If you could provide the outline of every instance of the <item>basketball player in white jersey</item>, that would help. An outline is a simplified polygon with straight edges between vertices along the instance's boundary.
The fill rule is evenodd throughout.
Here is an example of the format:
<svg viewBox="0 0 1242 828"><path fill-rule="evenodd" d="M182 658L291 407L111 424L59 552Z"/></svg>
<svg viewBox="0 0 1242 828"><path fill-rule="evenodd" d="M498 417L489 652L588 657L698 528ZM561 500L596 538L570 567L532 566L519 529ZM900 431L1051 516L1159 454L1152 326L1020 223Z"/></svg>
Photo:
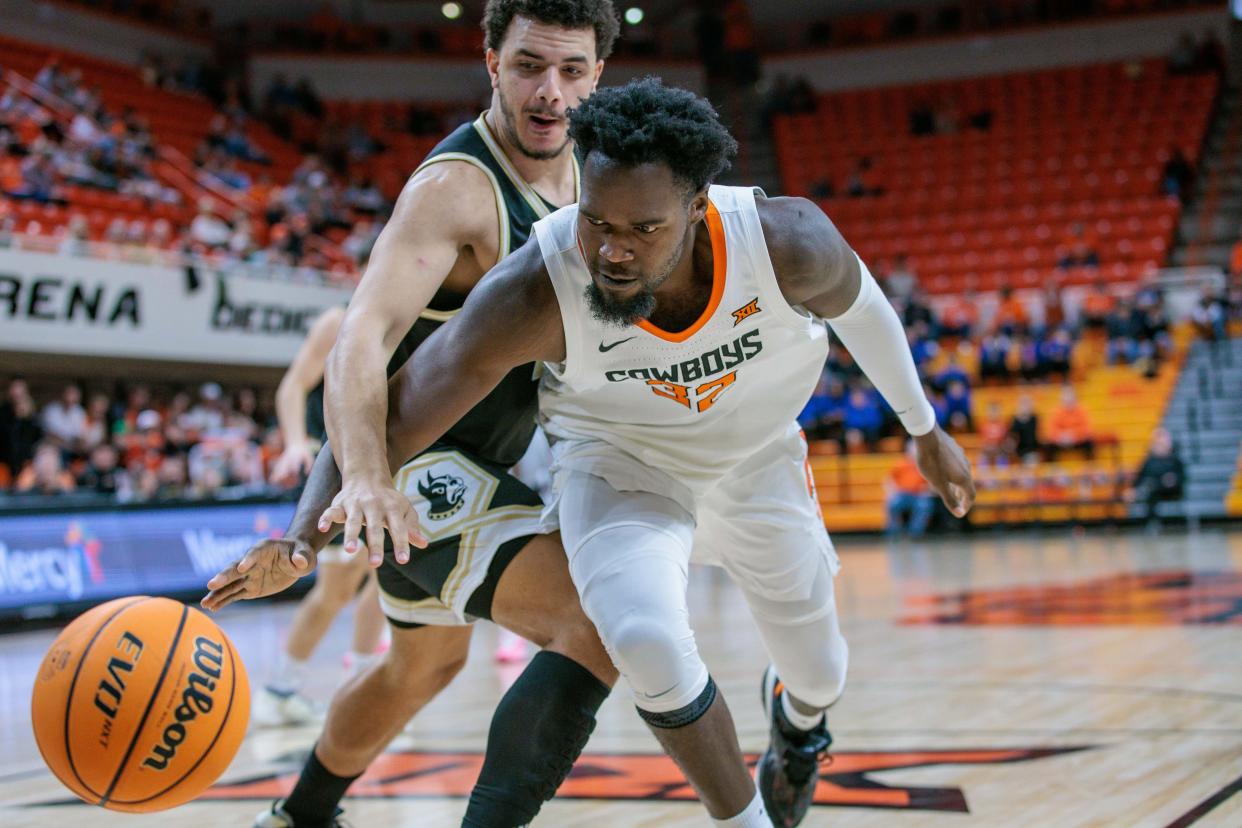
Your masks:
<svg viewBox="0 0 1242 828"><path fill-rule="evenodd" d="M540 391L541 420L552 442L555 461L554 498L544 517L559 527L583 607L633 691L636 707L722 826L769 825L797 825L808 810L818 776L818 760L831 744L823 713L843 692L848 655L836 615L832 579L839 565L822 522L795 420L817 381L828 351L826 319L891 405L916 441L920 469L954 514L965 515L975 496L969 465L957 444L939 429L920 385L900 322L865 267L822 212L803 198L768 199L748 188L710 187L736 146L706 101L650 79L595 93L570 114L570 133L584 157L580 202L535 223L535 239L494 268L469 297L462 312L433 335L396 379L388 433L391 467L430 444L515 365L537 359L547 367ZM693 560L722 566L740 587L773 662L763 681L773 740L759 765L759 794L745 769L729 713L697 650L686 604L687 565ZM360 516L341 499L323 517L355 527Z"/></svg>

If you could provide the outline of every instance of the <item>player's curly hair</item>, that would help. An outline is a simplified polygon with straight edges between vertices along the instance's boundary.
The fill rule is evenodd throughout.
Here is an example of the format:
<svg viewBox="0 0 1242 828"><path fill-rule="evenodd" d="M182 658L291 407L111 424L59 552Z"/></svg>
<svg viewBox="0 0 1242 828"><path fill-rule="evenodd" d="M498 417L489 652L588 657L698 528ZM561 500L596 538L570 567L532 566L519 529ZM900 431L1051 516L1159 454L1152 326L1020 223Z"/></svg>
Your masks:
<svg viewBox="0 0 1242 828"><path fill-rule="evenodd" d="M592 28L595 34L598 59L607 59L619 34L619 24L612 0L487 0L482 25L485 35L485 48L498 51L514 18L520 16L545 24L573 30Z"/></svg>
<svg viewBox="0 0 1242 828"><path fill-rule="evenodd" d="M585 160L594 151L613 162L627 167L656 162L665 163L677 178L690 185L692 195L701 191L727 169L737 150L737 143L720 120L717 112L708 101L687 90L665 86L659 78L647 77L622 86L599 89L569 113L569 135Z"/></svg>

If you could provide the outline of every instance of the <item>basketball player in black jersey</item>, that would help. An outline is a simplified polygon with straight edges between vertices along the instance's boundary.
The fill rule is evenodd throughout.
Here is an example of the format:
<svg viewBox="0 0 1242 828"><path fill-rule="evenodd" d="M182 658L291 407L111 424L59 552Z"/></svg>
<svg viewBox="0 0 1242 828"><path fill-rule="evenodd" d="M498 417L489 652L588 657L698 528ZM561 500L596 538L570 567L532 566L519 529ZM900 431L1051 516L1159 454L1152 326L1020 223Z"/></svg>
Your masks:
<svg viewBox="0 0 1242 828"><path fill-rule="evenodd" d="M310 658L339 613L357 597L351 648L346 657L347 675L363 669L378 656L386 624L378 602L377 579L364 558L347 555L338 544L320 552L314 587L304 596L285 635L284 645L271 672L252 700L252 721L261 726L295 726L311 724L317 716L316 706L301 691ZM312 470L314 458L326 440L323 410L323 380L325 365L344 316L345 306L336 304L319 314L282 378L276 392L276 415L284 447L271 469L271 482L284 486L296 485Z"/></svg>
<svg viewBox="0 0 1242 828"><path fill-rule="evenodd" d="M204 606L214 610L236 600L274 594L311 571L332 527L316 523L330 502L347 504L374 525L393 529L387 550L383 531L369 530L364 543L357 525L346 526L346 552L367 555L378 569L381 603L393 629L392 645L379 662L338 691L321 735L292 794L257 819L261 828L333 826L340 797L408 720L452 679L465 663L473 618L488 618L543 647L499 704L491 726L486 758L463 823L470 826L514 826L529 822L567 774L617 673L578 602L558 535L537 535L540 500L506 471L523 453L535 428L536 388L532 364L516 369L433 446L408 461L395 477L373 478L359 473L386 464L385 425L390 377L438 326L452 316L487 269L526 241L533 221L578 198L578 166L567 138L566 111L592 92L618 31L610 0L488 0L484 26L493 97L491 109L441 142L407 183L348 310L326 371L326 415L330 449L321 450L286 538L260 544L209 582ZM333 500L341 484L338 462L352 483ZM426 537L405 527L424 526Z"/></svg>

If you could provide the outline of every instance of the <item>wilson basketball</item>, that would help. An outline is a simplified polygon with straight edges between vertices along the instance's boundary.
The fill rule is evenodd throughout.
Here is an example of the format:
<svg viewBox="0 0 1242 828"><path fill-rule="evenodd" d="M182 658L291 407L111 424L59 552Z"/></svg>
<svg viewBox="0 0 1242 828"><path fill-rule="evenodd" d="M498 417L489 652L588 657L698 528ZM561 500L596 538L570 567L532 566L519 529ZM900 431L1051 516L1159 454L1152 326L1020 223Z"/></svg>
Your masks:
<svg viewBox="0 0 1242 828"><path fill-rule="evenodd" d="M32 703L32 724L43 759L60 781L86 802L124 812L154 812L190 801L211 785L230 764L245 734L249 715L249 686L243 664L225 633L202 612L170 599L135 596L107 602L77 617L58 637L43 660L35 682Z"/></svg>

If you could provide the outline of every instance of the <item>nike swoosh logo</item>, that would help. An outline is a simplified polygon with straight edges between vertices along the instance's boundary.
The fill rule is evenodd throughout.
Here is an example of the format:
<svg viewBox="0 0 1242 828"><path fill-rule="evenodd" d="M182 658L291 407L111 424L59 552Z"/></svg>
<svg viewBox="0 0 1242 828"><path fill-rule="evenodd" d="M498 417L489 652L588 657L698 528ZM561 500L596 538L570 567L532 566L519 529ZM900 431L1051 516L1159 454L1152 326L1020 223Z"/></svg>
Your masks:
<svg viewBox="0 0 1242 828"><path fill-rule="evenodd" d="M618 346L635 338L636 337L632 336L607 345L601 342L599 345L599 352L605 353Z"/></svg>

